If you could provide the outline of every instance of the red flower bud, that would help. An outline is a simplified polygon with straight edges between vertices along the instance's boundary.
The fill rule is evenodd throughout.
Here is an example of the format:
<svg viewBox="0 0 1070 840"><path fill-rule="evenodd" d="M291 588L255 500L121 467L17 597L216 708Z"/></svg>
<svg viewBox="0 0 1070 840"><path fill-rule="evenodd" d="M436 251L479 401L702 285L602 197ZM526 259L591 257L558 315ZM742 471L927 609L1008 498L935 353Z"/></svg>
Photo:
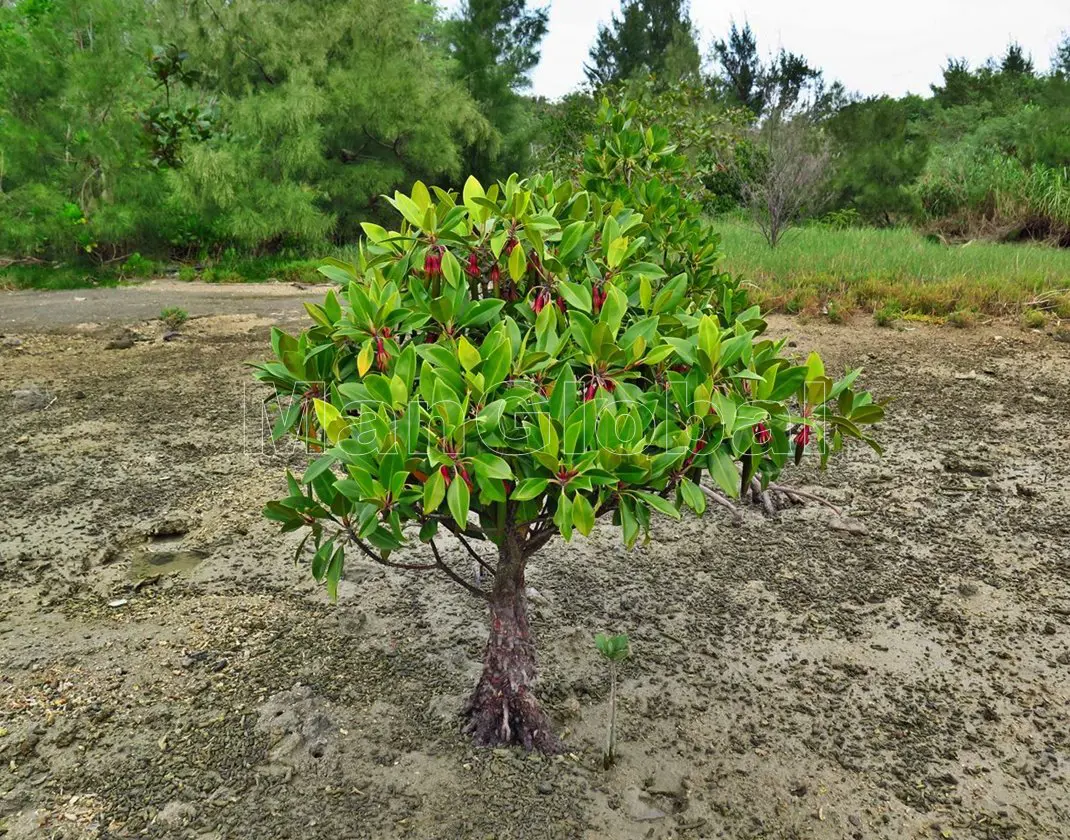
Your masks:
<svg viewBox="0 0 1070 840"><path fill-rule="evenodd" d="M607 296L606 292L600 287L596 286L592 291L592 298L593 310L595 314L599 313L606 300Z"/></svg>
<svg viewBox="0 0 1070 840"><path fill-rule="evenodd" d="M544 289L540 289L536 295L532 302L531 307L536 314L540 313L549 301L550 295L548 291Z"/></svg>
<svg viewBox="0 0 1070 840"><path fill-rule="evenodd" d="M585 391L584 401L589 401L593 399L597 392L598 387L597 383L593 382L588 385Z"/></svg>
<svg viewBox="0 0 1070 840"><path fill-rule="evenodd" d="M466 269L469 276L475 278L480 276L480 272L477 253L473 252L469 257L467 267Z"/></svg>
<svg viewBox="0 0 1070 840"><path fill-rule="evenodd" d="M811 428L807 425L803 425L795 435L795 441L797 445L805 446L810 442L812 434Z"/></svg>
<svg viewBox="0 0 1070 840"><path fill-rule="evenodd" d="M466 470L463 466L457 466L457 473L462 479L465 483L470 491L473 489L473 484Z"/></svg>
<svg viewBox="0 0 1070 840"><path fill-rule="evenodd" d="M432 246L428 251L425 257L424 270L425 275L429 278L433 278L440 275L442 262L441 253L437 246Z"/></svg>
<svg viewBox="0 0 1070 840"><path fill-rule="evenodd" d="M762 423L758 423L755 427L754 433L756 442L761 445L767 444L771 439L771 431Z"/></svg>
<svg viewBox="0 0 1070 840"><path fill-rule="evenodd" d="M496 263L490 268L490 278L492 285L497 293L501 275L499 264Z"/></svg>
<svg viewBox="0 0 1070 840"><path fill-rule="evenodd" d="M562 313L566 313L566 303L564 299L559 296L556 300L557 305L559 309Z"/></svg>

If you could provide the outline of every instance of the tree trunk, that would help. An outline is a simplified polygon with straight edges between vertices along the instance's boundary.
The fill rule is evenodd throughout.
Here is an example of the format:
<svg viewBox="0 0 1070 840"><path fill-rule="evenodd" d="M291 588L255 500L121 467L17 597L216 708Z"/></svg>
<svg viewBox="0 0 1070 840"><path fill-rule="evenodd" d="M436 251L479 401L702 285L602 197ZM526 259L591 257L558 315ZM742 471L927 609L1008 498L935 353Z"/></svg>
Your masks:
<svg viewBox="0 0 1070 840"><path fill-rule="evenodd" d="M466 729L479 746L519 745L527 749L550 753L560 752L563 746L551 730L549 719L540 708L532 690L537 674L535 647L529 626L525 590L525 562L518 535L514 530L508 532L499 550L499 562L490 601L490 633L484 656L484 670L465 711L468 722Z"/></svg>

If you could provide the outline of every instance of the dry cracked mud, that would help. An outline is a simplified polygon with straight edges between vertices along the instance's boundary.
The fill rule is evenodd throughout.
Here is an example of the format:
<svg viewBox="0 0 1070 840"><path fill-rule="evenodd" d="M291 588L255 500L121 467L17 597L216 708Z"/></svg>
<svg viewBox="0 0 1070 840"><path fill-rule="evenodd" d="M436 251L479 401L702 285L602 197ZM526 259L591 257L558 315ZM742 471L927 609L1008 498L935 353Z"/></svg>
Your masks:
<svg viewBox="0 0 1070 840"><path fill-rule="evenodd" d="M652 543L627 553L612 526L599 526L591 540L552 544L530 569L542 670L539 692L572 752L552 758L473 748L458 731L456 712L478 673L485 628L481 607L448 582L350 562L335 606L292 560L295 542L259 518L259 507L282 488L282 467L305 456L264 445L259 393L241 363L264 356L270 320L300 318L296 299L284 311L193 318L177 340L162 342L157 323L23 329L0 340L0 666L0 836L7 838L499 838L1070 838L1070 480L1063 468L1070 439L1070 346L1005 324L960 331L923 327L902 331L775 320L774 331L794 334L799 353L818 347L835 368L861 363L870 388L898 398L881 428L885 458L854 448L826 475L807 465L788 479L843 506L841 521L823 507L792 508L774 522L750 512L739 527L715 511L680 523L658 522ZM630 633L634 654L622 670L619 763L608 773L599 768L609 685L591 638L599 630Z"/></svg>

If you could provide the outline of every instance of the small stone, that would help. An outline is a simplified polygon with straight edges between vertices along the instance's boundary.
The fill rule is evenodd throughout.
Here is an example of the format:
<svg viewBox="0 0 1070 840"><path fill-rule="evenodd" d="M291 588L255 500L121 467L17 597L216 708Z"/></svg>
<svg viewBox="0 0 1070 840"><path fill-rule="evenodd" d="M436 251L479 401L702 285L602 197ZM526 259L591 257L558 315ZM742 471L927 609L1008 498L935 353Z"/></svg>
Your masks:
<svg viewBox="0 0 1070 840"><path fill-rule="evenodd" d="M46 409L55 401L56 397L50 391L36 384L28 383L13 392L13 409L17 412L26 412Z"/></svg>
<svg viewBox="0 0 1070 840"><path fill-rule="evenodd" d="M1056 659L1057 663L1064 665L1070 665L1070 652L1062 652Z"/></svg>
<svg viewBox="0 0 1070 840"><path fill-rule="evenodd" d="M630 819L639 822L655 821L667 817L668 813L653 804L650 797L645 794L636 787L632 786L626 789L624 793L624 809Z"/></svg>
<svg viewBox="0 0 1070 840"><path fill-rule="evenodd" d="M848 821L853 827L859 828L863 825L860 817L856 814L853 813L848 816Z"/></svg>
<svg viewBox="0 0 1070 840"><path fill-rule="evenodd" d="M135 342L132 338L126 337L109 341L105 346L105 350L121 350L133 348Z"/></svg>
<svg viewBox="0 0 1070 840"><path fill-rule="evenodd" d="M124 606L128 603L128 599L116 599L108 602L108 606L112 608L119 608Z"/></svg>
<svg viewBox="0 0 1070 840"><path fill-rule="evenodd" d="M1054 623L1049 621L1045 623L1042 631L1044 635L1048 635L1053 636L1057 634L1057 629Z"/></svg>
<svg viewBox="0 0 1070 840"><path fill-rule="evenodd" d="M868 529L863 523L844 518L834 518L829 522L829 527L833 530L844 532L855 535L867 535Z"/></svg>
<svg viewBox="0 0 1070 840"><path fill-rule="evenodd" d="M966 581L959 584L957 590L960 595L964 597L972 597L978 594L979 590L977 585L968 581Z"/></svg>
<svg viewBox="0 0 1070 840"><path fill-rule="evenodd" d="M189 823L197 815L197 809L193 804L176 800L167 803L156 816L154 821L165 827L177 828Z"/></svg>
<svg viewBox="0 0 1070 840"><path fill-rule="evenodd" d="M945 457L942 463L944 470L951 473L965 474L977 477L991 477L994 473L994 469L991 464L975 458L965 458L953 452Z"/></svg>
<svg viewBox="0 0 1070 840"><path fill-rule="evenodd" d="M2 343L4 347L11 348L20 348L23 342L18 338L14 336L8 336L3 338Z"/></svg>
<svg viewBox="0 0 1070 840"><path fill-rule="evenodd" d="M801 798L807 794L809 790L808 784L804 782L797 782L789 789L789 793L793 796Z"/></svg>
<svg viewBox="0 0 1070 840"><path fill-rule="evenodd" d="M542 795L550 795L553 791L553 785L548 781L540 781L537 786L538 793Z"/></svg>

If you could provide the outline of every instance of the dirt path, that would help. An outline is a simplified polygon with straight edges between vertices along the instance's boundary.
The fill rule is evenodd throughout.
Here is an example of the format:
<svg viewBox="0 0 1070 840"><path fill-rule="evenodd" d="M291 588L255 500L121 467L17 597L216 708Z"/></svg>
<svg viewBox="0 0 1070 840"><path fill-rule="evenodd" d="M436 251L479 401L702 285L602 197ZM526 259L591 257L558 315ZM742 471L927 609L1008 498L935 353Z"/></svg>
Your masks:
<svg viewBox="0 0 1070 840"><path fill-rule="evenodd" d="M253 313L194 318L181 339L162 343L156 323L126 323L132 347L106 350L119 326L45 335L40 329L83 321L74 303L44 311L0 297L5 322L35 323L0 340L0 663L0 835L9 838L68 837L267 838L812 838L1070 838L1070 533L1066 443L1070 438L1070 347L1015 327L905 331L774 323L797 336L799 353L818 346L834 366L862 362L875 391L900 396L881 432L889 450L883 460L856 449L827 477L805 467L791 481L823 490L845 508L848 525L821 509L791 510L775 523L751 514L740 528L717 515L657 526L655 542L628 554L611 527L600 527L589 542L553 545L531 570L543 670L540 693L573 752L554 759L472 749L457 731L455 712L476 674L485 631L481 610L444 582L349 562L336 606L291 562L295 542L259 519L258 508L282 487L282 467L304 457L265 445L257 392L241 362L263 357L273 313L300 314L299 296L221 302ZM607 774L597 767L609 689L591 639L600 629L631 634L635 654L623 670L619 765ZM95 304L113 316L210 302L124 290Z"/></svg>
<svg viewBox="0 0 1070 840"><path fill-rule="evenodd" d="M22 331L55 331L86 324L95 325L130 324L156 318L163 308L180 307L193 317L230 314L251 314L282 320L302 316L302 300L320 300L323 291L313 288L281 283L247 284L211 284L160 279L121 287L80 289L67 291L22 291L0 292L0 332L15 333Z"/></svg>

